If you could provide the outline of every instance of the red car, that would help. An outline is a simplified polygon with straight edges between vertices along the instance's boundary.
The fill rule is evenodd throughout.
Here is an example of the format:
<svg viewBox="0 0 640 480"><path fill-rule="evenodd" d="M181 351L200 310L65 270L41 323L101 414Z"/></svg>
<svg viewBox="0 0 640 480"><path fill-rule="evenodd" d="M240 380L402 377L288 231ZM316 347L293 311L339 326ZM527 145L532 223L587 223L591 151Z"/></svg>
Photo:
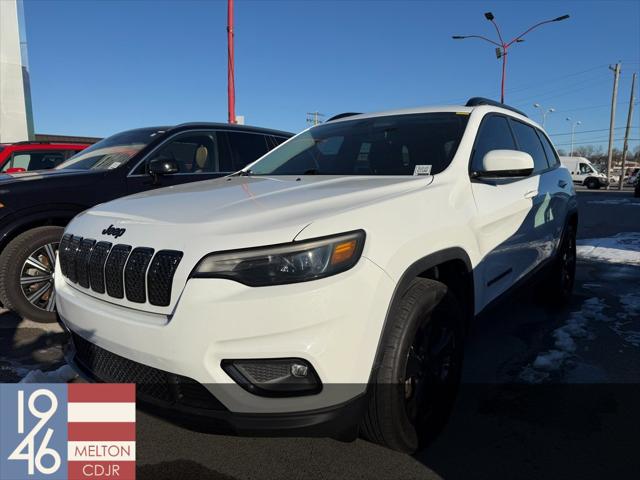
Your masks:
<svg viewBox="0 0 640 480"><path fill-rule="evenodd" d="M23 171L50 169L53 168L90 145L86 144L66 143L34 142L27 141L10 144L0 144L0 172L8 173L25 172Z"/></svg>

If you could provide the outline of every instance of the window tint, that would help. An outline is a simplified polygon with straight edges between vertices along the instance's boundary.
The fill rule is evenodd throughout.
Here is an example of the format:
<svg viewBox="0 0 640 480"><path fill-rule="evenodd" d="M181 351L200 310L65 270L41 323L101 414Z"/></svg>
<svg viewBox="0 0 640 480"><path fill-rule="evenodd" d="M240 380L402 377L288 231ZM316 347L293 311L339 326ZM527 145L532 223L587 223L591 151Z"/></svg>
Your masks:
<svg viewBox="0 0 640 480"><path fill-rule="evenodd" d="M542 171L548 168L549 166L546 159L546 156L539 138L534 128L517 121L512 121L513 130L517 140L519 148L519 150L530 154L534 161L534 173Z"/></svg>
<svg viewBox="0 0 640 480"><path fill-rule="evenodd" d="M482 123L475 145L472 161L472 171L477 171L481 170L483 157L490 151L503 149L516 150L515 144L507 119L502 116L492 115L485 118Z"/></svg>
<svg viewBox="0 0 640 480"><path fill-rule="evenodd" d="M231 153L231 157L223 167L225 171L234 172L239 170L263 155L273 147L267 145L266 137L262 134L228 131L227 136Z"/></svg>
<svg viewBox="0 0 640 480"><path fill-rule="evenodd" d="M24 152L14 153L11 160L4 165L3 170L4 172L10 168L21 168L25 170L37 170L50 169L55 167L59 164L64 161L64 153L61 151L37 151L33 152Z"/></svg>
<svg viewBox="0 0 640 480"><path fill-rule="evenodd" d="M560 162L559 158L551 144L545 135L538 131L538 135L542 143L549 165L552 166L558 165Z"/></svg>
<svg viewBox="0 0 640 480"><path fill-rule="evenodd" d="M467 122L467 116L449 112L417 114L393 115L325 123L303 132L266 156L252 167L252 175L413 175L416 165L430 165L432 174L441 173L450 163L456 152Z"/></svg>
<svg viewBox="0 0 640 480"><path fill-rule="evenodd" d="M160 147L156 152L151 155L145 163L143 172L138 170L134 174L146 173L148 170L148 163L152 160L158 158L170 159L176 162L178 166L178 173L186 173L190 174L220 172L220 160L218 144L218 140L216 132L186 132L176 136L166 144Z"/></svg>

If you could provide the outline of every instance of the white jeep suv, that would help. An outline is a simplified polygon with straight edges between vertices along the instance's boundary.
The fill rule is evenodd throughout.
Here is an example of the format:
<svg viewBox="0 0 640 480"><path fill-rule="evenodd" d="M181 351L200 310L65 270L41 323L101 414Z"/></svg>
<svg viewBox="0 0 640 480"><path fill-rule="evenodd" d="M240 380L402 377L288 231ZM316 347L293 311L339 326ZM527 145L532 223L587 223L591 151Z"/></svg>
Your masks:
<svg viewBox="0 0 640 480"><path fill-rule="evenodd" d="M371 114L345 114L298 134L241 171L228 177L138 194L99 205L77 216L68 226L60 246L55 278L58 314L72 335L66 358L82 374L93 381L137 382L139 401L152 408L203 428L255 435L315 435L346 439L361 435L400 451L415 451L424 432L450 400L460 375L465 330L477 313L537 272L544 273L548 296L560 301L569 297L574 279L577 209L572 180L543 130L519 111L478 97L463 106L419 108Z"/></svg>

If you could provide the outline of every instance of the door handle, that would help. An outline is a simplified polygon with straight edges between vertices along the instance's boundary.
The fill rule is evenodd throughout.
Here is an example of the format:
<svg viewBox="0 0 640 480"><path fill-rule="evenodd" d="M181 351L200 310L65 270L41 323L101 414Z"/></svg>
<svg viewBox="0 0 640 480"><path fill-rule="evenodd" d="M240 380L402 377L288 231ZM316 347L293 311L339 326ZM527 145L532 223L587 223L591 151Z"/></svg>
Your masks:
<svg viewBox="0 0 640 480"><path fill-rule="evenodd" d="M558 186L561 188L565 188L566 187L568 183L567 182L563 180L559 180L558 182Z"/></svg>
<svg viewBox="0 0 640 480"><path fill-rule="evenodd" d="M528 199L533 198L538 195L538 190L533 190L529 191L524 194L524 198Z"/></svg>

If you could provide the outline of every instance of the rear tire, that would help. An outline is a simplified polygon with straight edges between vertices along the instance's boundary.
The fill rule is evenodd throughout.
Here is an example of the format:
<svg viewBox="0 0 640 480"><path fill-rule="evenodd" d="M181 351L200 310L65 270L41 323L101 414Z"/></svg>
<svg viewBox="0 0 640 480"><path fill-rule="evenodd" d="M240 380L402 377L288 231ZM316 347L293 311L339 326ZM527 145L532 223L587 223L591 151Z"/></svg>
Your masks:
<svg viewBox="0 0 640 480"><path fill-rule="evenodd" d="M576 225L572 223L568 223L565 228L554 262L548 275L544 282L545 290L545 296L553 305L560 306L565 305L570 300L572 293L575 280L576 260Z"/></svg>
<svg viewBox="0 0 640 480"><path fill-rule="evenodd" d="M586 185L587 189L593 190L591 189L599 189L600 187L600 185L598 181L592 178L585 180L585 187Z"/></svg>
<svg viewBox="0 0 640 480"><path fill-rule="evenodd" d="M369 403L361 425L361 434L368 440L398 451L413 453L444 425L450 412L460 379L463 355L464 317L457 301L446 285L433 280L416 278L405 291L400 302L391 314L381 345L379 365L373 375L369 390Z"/></svg>
<svg viewBox="0 0 640 480"><path fill-rule="evenodd" d="M21 316L40 323L52 323L57 321L55 306L55 292L53 288L53 274L55 266L55 256L64 228L56 226L46 226L32 229L17 236L7 245L0 256L0 300L5 307L17 313Z"/></svg>

